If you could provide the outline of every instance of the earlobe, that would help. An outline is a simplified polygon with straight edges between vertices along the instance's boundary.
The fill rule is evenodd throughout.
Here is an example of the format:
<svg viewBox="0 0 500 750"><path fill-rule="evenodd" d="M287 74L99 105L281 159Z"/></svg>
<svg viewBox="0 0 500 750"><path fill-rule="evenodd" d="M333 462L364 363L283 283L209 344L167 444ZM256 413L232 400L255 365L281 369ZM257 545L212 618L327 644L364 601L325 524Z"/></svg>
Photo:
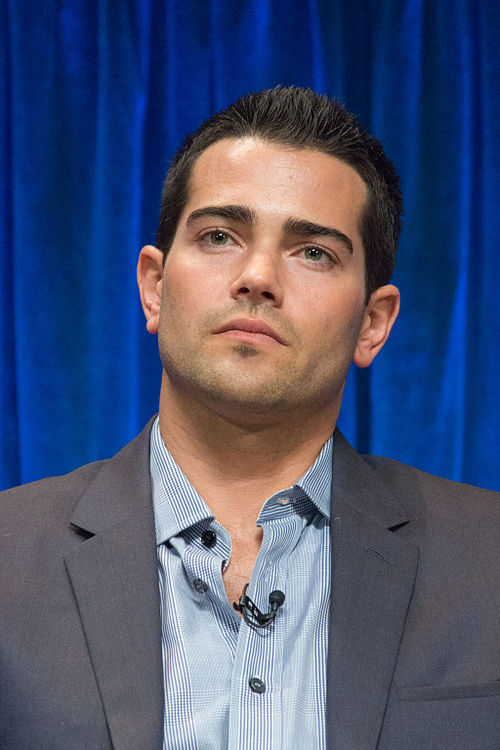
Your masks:
<svg viewBox="0 0 500 750"><path fill-rule="evenodd" d="M358 339L353 359L354 363L359 367L364 368L368 367L388 339L390 332L399 312L400 302L399 290L394 285L386 285L377 289L372 295L366 307L364 319Z"/></svg>
<svg viewBox="0 0 500 750"><path fill-rule="evenodd" d="M147 321L146 326L149 333L154 334L158 333L159 316L161 299L163 266L163 255L161 251L150 245L143 247L139 257L137 269L137 279L142 306Z"/></svg>

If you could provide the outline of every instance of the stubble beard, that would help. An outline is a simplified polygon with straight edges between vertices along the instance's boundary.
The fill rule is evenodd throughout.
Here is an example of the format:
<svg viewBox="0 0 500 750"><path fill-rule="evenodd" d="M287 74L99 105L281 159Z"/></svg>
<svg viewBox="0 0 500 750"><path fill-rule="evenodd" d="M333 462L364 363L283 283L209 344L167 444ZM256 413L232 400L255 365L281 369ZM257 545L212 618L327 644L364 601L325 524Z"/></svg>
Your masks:
<svg viewBox="0 0 500 750"><path fill-rule="evenodd" d="M345 380L353 355L361 321L352 320L349 329L342 332L336 343L330 341L331 356L326 361L319 351L307 361L297 362L290 358L285 362L267 360L267 355L259 347L245 342L234 342L228 352L210 348L204 352L203 343L207 341L205 332L216 330L229 317L229 313L208 313L200 325L200 337L187 345L176 332L175 321L182 320L182 312L175 307L162 309L163 322L158 335L159 351L168 388L194 407L198 404L236 422L257 424L286 422L297 423L310 418L314 412L340 406ZM279 326L297 353L303 349L300 334L280 319ZM242 307L241 312L231 309L231 315L244 315L247 310ZM268 314L267 318L272 325L274 320Z"/></svg>
<svg viewBox="0 0 500 750"><path fill-rule="evenodd" d="M287 386L294 372L285 372L278 366L273 368L261 360L265 356L258 347L246 342L235 342L224 352L216 348L210 351L210 331L216 330L231 317L243 317L247 314L254 315L259 309L248 305L232 306L225 311L208 312L200 323L200 335L198 340L186 346L175 333L176 326L174 321L182 320L182 313L170 299L170 305L163 307L161 313L162 323L158 336L158 344L165 377L171 388L182 394L188 395L191 401L201 403L220 412L233 413L236 418L240 415L242 419L263 414L269 417L273 411L278 413L289 407L291 393ZM300 344L298 334L284 322L280 321L281 329L285 328L287 337ZM209 350L205 353L203 345L207 335Z"/></svg>
<svg viewBox="0 0 500 750"><path fill-rule="evenodd" d="M218 409L230 409L247 415L284 409L288 402L285 384L276 375L264 377L258 370L258 358L260 354L256 347L248 344L238 344L234 346L230 363L225 360L215 360L204 357L202 353L192 357L188 352L179 350L160 341L160 355L165 376L172 388L190 396L193 400ZM233 362L241 360L241 369Z"/></svg>
<svg viewBox="0 0 500 750"><path fill-rule="evenodd" d="M199 404L237 423L259 424L284 422L293 423L310 417L315 412L331 407L336 400L341 398L347 367L342 369L336 361L329 367L317 368L315 363L310 362L300 369L292 364L271 371L258 361L262 355L258 348L250 344L240 343L233 345L230 360L205 357L201 352L194 356L186 350L161 338L159 344L164 373L170 388L186 397L193 403Z"/></svg>

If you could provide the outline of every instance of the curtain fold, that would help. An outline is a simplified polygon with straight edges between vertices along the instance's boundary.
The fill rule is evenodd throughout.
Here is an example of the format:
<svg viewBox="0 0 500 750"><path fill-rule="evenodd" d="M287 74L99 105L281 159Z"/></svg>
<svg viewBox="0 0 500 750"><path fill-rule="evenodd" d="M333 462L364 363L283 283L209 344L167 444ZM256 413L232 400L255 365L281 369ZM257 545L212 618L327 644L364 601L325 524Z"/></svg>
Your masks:
<svg viewBox="0 0 500 750"><path fill-rule="evenodd" d="M154 242L163 176L181 140L207 116L249 91L280 84L304 85L342 99L383 143L401 175L405 201L404 228L394 280L402 291L402 311L388 344L368 371L351 370L339 424L359 450L390 456L453 479L500 489L500 393L499 370L500 318L497 313L500 266L497 239L500 233L500 97L499 12L496 0L425 3L421 0L298 0L292 4L284 0L160 0L111 1L49 0L43 3L9 0L1 17L0 218L0 488L68 470L88 461L109 456L134 436L157 407L161 371L155 340L146 333L135 284L135 266L141 245Z"/></svg>

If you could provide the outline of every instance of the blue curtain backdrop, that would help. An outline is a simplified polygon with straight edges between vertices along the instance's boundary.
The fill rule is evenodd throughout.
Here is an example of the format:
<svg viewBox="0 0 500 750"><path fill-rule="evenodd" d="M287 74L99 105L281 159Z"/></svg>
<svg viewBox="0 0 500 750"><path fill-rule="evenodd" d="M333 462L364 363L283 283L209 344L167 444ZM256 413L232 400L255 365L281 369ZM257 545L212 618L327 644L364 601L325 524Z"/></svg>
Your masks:
<svg viewBox="0 0 500 750"><path fill-rule="evenodd" d="M161 371L154 339L146 334L135 285L135 267L140 246L154 240L162 181L172 153L202 119L248 91L281 84L304 85L341 98L383 142L402 176L406 213L396 280L403 297L402 313L389 343L369 371L351 371L340 425L359 450L395 457L439 475L500 489L499 428L500 161L500 29L498 0L377 0L94 0L9 0L0 18L2 86L0 106L1 151L0 450L2 487L69 470L85 462L111 455L134 436L157 407Z"/></svg>

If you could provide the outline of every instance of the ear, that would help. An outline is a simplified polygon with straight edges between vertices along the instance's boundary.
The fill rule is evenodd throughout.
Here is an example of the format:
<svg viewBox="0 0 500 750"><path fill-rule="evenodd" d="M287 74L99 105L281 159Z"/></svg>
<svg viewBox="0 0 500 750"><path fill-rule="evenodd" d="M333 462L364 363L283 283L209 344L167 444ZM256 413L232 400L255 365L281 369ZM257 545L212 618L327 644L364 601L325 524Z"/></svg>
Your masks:
<svg viewBox="0 0 500 750"><path fill-rule="evenodd" d="M143 309L147 322L147 329L149 333L154 334L158 333L159 317L162 289L163 263L163 253L155 247L149 245L142 248L139 258L137 269L137 278L140 296Z"/></svg>
<svg viewBox="0 0 500 750"><path fill-rule="evenodd" d="M399 291L394 285L385 285L374 291L366 307L364 318L354 354L353 360L357 366L364 368L369 366L388 338L399 311L400 303L400 296Z"/></svg>

